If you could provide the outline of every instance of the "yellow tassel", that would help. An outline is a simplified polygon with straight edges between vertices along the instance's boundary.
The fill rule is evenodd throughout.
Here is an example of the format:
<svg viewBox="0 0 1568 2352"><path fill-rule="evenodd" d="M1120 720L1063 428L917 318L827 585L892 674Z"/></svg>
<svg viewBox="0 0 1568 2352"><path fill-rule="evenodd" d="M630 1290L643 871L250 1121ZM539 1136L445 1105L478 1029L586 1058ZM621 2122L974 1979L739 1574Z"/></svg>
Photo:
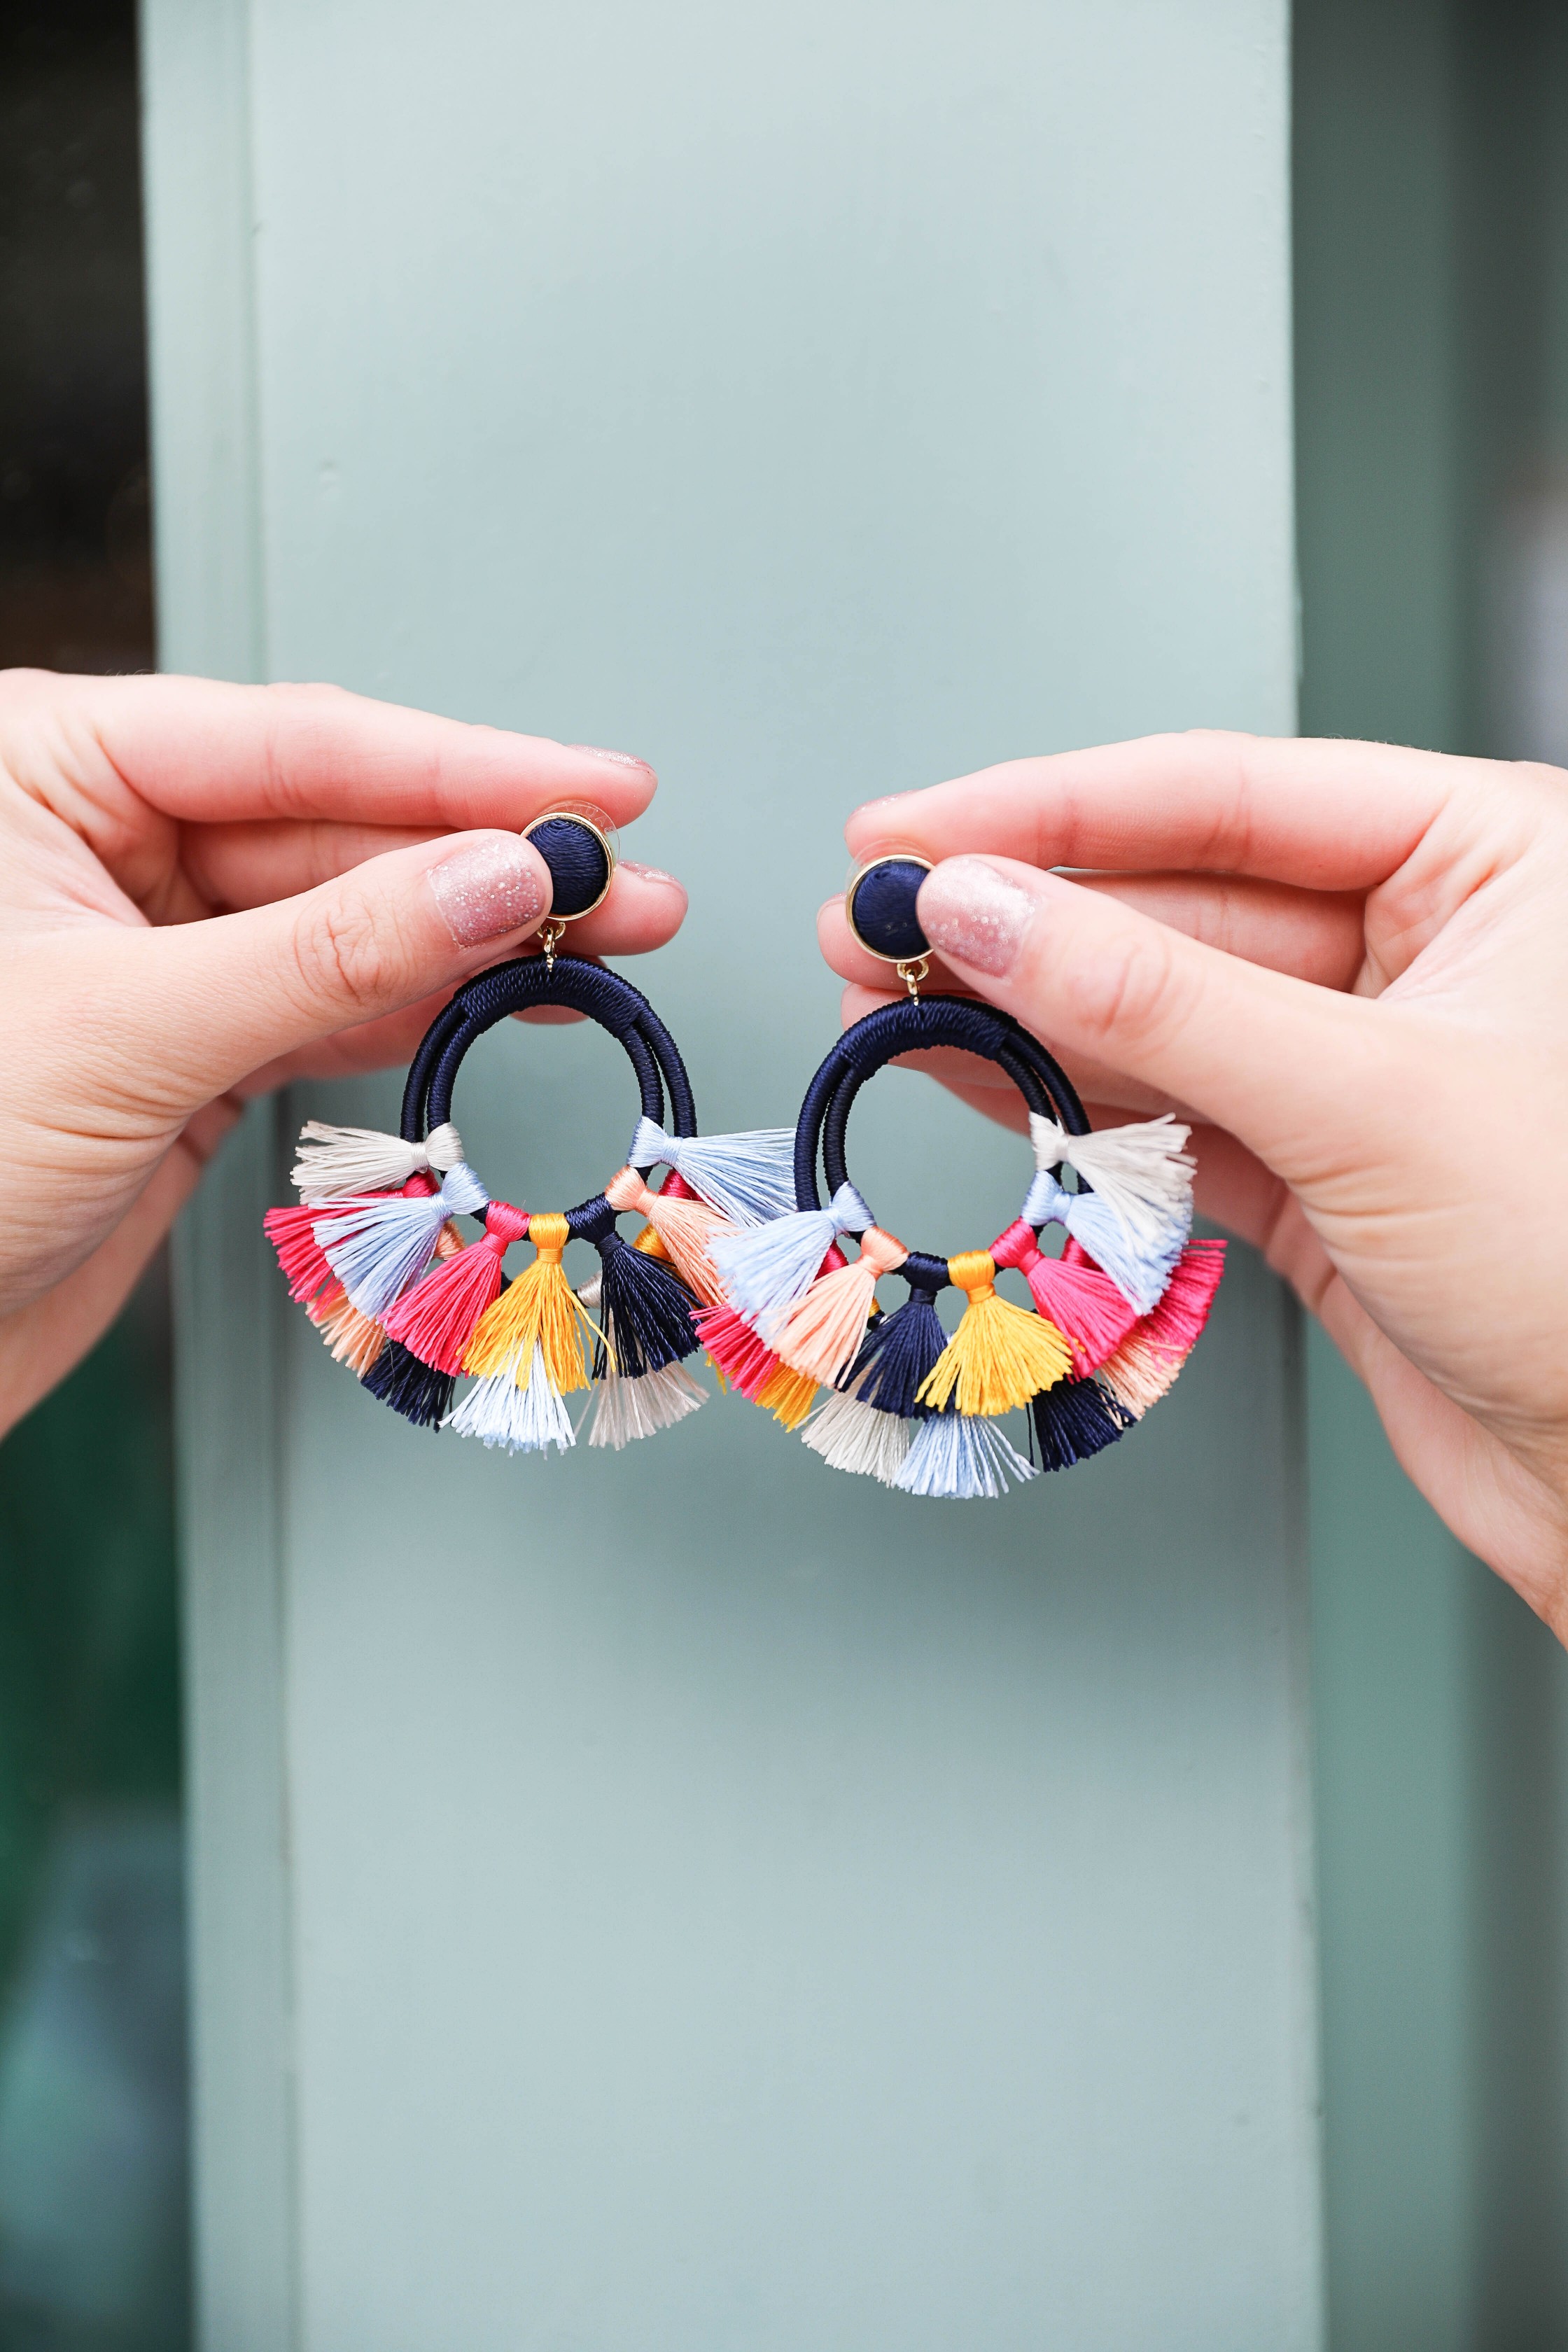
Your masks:
<svg viewBox="0 0 1568 2352"><path fill-rule="evenodd" d="M957 1329L916 1393L920 1402L942 1410L956 1394L957 1411L968 1416L994 1416L1024 1405L1070 1370L1072 1360L1069 1345L1057 1327L1038 1313L1021 1309L995 1294L996 1265L987 1251L960 1254L947 1263L950 1279L967 1293L967 1305Z"/></svg>
<svg viewBox="0 0 1568 2352"><path fill-rule="evenodd" d="M550 1379L562 1395L589 1386L589 1369L584 1348L584 1331L597 1340L603 1335L567 1282L561 1264L569 1232L564 1215L536 1212L530 1217L529 1236L536 1250L536 1257L481 1317L464 1354L464 1370L480 1377L511 1372L520 1387L528 1388L537 1344Z"/></svg>
<svg viewBox="0 0 1568 2352"><path fill-rule="evenodd" d="M799 1372L780 1362L758 1393L754 1401L759 1407L770 1411L785 1430L792 1431L802 1425L809 1412L817 1392L818 1383L812 1376Z"/></svg>
<svg viewBox="0 0 1568 2352"><path fill-rule="evenodd" d="M651 1225L646 1225L630 1245L635 1249L662 1262L669 1263L669 1253L662 1241Z"/></svg>

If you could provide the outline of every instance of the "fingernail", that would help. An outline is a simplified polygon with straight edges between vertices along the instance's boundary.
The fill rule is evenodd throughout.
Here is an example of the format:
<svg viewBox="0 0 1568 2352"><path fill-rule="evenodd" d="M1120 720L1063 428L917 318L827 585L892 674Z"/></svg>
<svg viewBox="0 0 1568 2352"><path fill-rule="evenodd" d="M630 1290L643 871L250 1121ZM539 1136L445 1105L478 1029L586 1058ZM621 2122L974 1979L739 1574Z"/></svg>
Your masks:
<svg viewBox="0 0 1568 2352"><path fill-rule="evenodd" d="M616 750L584 744L575 743L564 747L570 750L614 764L641 771L650 775L656 773L648 763L638 757Z"/></svg>
<svg viewBox="0 0 1568 2352"><path fill-rule="evenodd" d="M620 862L622 869L649 882L672 887L679 891L683 897L687 896L684 885L674 876L664 869L623 858Z"/></svg>
<svg viewBox="0 0 1568 2352"><path fill-rule="evenodd" d="M939 864L921 886L917 903L921 925L934 948L973 969L994 976L1003 976L1013 965L1037 906L1033 897L982 857L960 856Z"/></svg>
<svg viewBox="0 0 1568 2352"><path fill-rule="evenodd" d="M438 908L456 944L465 947L478 945L534 924L543 915L548 900L543 860L523 842L499 836L465 847L428 871L428 881Z"/></svg>

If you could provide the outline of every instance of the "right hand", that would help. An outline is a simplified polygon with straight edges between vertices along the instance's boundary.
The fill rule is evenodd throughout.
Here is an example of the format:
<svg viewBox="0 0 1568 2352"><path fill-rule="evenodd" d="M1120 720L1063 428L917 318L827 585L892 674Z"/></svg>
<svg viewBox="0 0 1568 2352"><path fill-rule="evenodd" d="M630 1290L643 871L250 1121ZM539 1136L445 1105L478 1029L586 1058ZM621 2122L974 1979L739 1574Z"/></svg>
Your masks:
<svg viewBox="0 0 1568 2352"><path fill-rule="evenodd" d="M979 994L1018 1017L1061 1057L1100 1122L1170 1108L1194 1123L1199 1207L1260 1248L1323 1323L1370 1390L1399 1460L1453 1531L1568 1639L1568 774L1374 745L1196 733L1025 761L861 807L846 828L856 857L905 845L937 862L921 892L921 919L941 959L930 984ZM823 950L847 982L847 1018L886 998L887 971L857 947L837 900L822 910ZM990 1115L1022 1121L1011 1093L968 1056L933 1055L927 1066Z"/></svg>

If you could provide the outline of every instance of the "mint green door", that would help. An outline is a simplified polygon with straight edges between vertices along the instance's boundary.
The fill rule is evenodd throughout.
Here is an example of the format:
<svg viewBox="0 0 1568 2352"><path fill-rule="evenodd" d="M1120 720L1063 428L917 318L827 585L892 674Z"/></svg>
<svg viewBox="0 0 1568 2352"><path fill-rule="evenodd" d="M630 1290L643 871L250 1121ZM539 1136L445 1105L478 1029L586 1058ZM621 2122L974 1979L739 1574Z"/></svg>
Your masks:
<svg viewBox="0 0 1568 2352"><path fill-rule="evenodd" d="M207 2352L1273 2352L1319 2342L1316 2074L1295 1323L1257 1265L1237 1264L1205 1346L1166 1407L1104 1462L987 1507L917 1506L844 1478L727 1398L661 1442L543 1466L415 1438L334 1370L266 1267L257 1220L279 1181L278 1137L257 1117L186 1233L182 1407L192 1726L201 2297ZM787 1120L837 1021L812 917L843 877L842 819L856 800L1022 751L1191 723L1293 724L1284 11L1272 0L734 7L149 0L145 12L163 658L169 667L316 678L649 756L665 782L630 851L688 877L691 919L644 981L689 1052L706 1126ZM578 1032L494 1039L462 1104L474 1157L539 1204L580 1197L619 1160L631 1108L613 1048ZM1018 1150L898 1074L865 1109L865 1178L904 1231L945 1244L1013 1213ZM394 1077L284 1108L386 1122Z"/></svg>

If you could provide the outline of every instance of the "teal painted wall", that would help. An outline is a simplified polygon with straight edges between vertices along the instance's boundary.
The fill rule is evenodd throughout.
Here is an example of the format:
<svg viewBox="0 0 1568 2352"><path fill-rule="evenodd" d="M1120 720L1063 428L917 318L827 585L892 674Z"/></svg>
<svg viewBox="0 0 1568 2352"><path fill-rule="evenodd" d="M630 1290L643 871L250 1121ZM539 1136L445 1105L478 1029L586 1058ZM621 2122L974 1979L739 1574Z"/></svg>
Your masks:
<svg viewBox="0 0 1568 2352"><path fill-rule="evenodd" d="M977 1514L918 1509L843 1480L730 1401L634 1457L515 1465L407 1436L280 1314L254 1222L282 1169L263 1118L229 1155L185 1238L181 1421L189 1549L203 2311L210 2346L702 2352L1311 2347L1320 2340L1317 2102L1297 1322L1270 1280L1243 1257L1180 1391L1117 1457ZM842 819L858 799L1008 753L1204 719L1289 729L1293 703L1285 23L1273 0L1065 5L532 9L151 2L147 20L161 606L166 661L343 683L647 753L666 781L631 849L689 877L691 922L646 980L690 1054L708 1124L787 1118L837 1021L812 915L843 877ZM631 1108L613 1050L593 1037L519 1032L493 1041L460 1108L475 1160L536 1202L579 1195L621 1158ZM857 1167L901 1228L944 1248L1012 1213L1019 1151L902 1076L868 1105ZM314 1091L292 1111L388 1118L392 1083Z"/></svg>

